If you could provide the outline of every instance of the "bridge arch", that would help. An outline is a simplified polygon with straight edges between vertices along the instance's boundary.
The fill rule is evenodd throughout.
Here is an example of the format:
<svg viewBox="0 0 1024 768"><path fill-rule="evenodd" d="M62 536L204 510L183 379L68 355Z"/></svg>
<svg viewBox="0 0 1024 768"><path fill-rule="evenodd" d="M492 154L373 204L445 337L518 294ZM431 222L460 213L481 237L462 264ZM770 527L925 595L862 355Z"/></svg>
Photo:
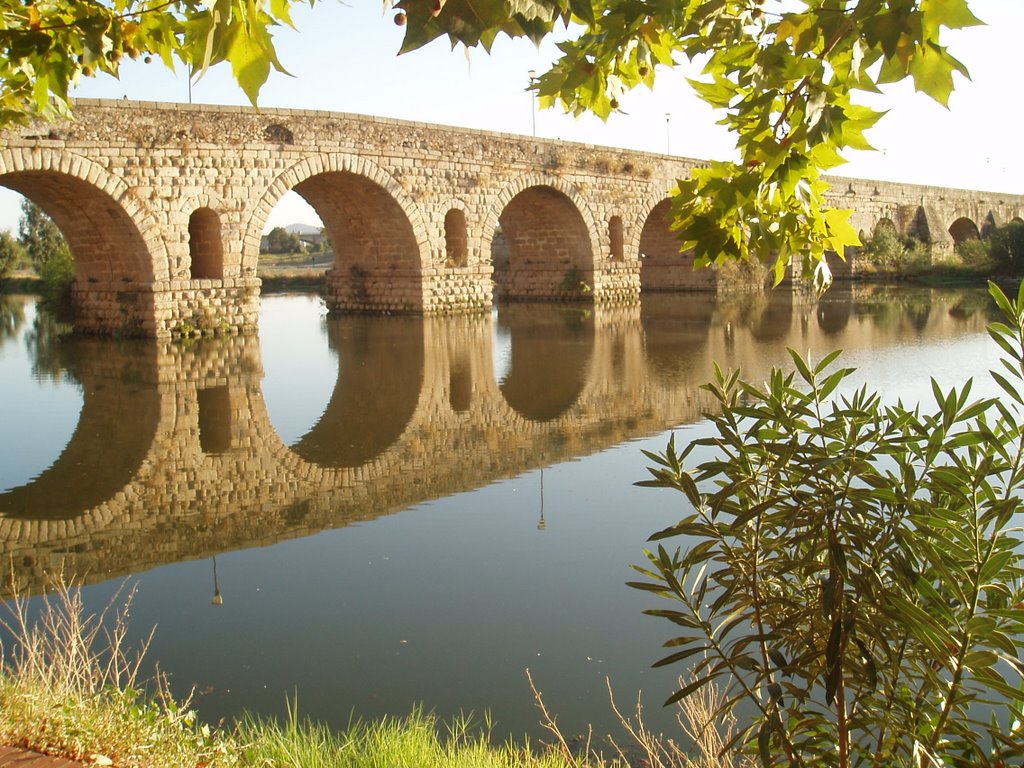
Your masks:
<svg viewBox="0 0 1024 768"><path fill-rule="evenodd" d="M661 291L713 291L716 287L717 279L715 271L711 269L695 270L693 253L681 253L679 238L671 228L672 220L671 207L673 198L665 197L653 205L642 220L642 227L635 227L640 231L637 249L640 260L640 292Z"/></svg>
<svg viewBox="0 0 1024 768"><path fill-rule="evenodd" d="M420 311L423 307L423 269L428 267L430 238L419 208L396 179L370 160L348 154L319 154L299 161L277 176L256 206L245 230L242 263L243 273L255 272L262 231L273 208L286 192L295 191L318 212L335 253L334 267L329 275L328 304L331 309L366 311Z"/></svg>
<svg viewBox="0 0 1024 768"><path fill-rule="evenodd" d="M75 261L76 277L80 283L120 283L149 284L170 278L168 257L162 231L155 218L136 198L127 183L108 172L103 166L81 156L56 149L45 148L19 152L11 150L0 152L0 184L20 193L40 207L55 223L64 235Z"/></svg>
<svg viewBox="0 0 1024 768"><path fill-rule="evenodd" d="M593 298L595 258L600 252L599 227L582 193L567 181L542 174L523 174L501 189L493 201L482 228L483 251L493 244L499 225L508 247L508 269L500 269L496 266L494 276L499 295L514 298L574 299Z"/></svg>
<svg viewBox="0 0 1024 768"><path fill-rule="evenodd" d="M977 240L981 239L981 233L976 223L970 217L959 217L949 227L948 232L953 239L954 245L959 245L968 240Z"/></svg>

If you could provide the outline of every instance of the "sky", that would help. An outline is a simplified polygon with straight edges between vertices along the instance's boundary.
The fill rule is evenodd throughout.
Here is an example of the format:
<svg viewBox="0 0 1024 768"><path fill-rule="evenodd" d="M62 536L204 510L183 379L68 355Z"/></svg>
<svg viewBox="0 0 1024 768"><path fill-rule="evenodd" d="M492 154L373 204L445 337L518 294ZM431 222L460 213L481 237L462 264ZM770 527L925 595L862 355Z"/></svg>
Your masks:
<svg viewBox="0 0 1024 768"><path fill-rule="evenodd" d="M319 0L314 7L303 6L295 11L296 30L282 28L274 35L280 59L291 75L272 73L260 96L260 106L347 112L498 131L611 146L706 159L730 158L734 145L713 111L695 97L685 79L698 73L685 67L672 70L660 68L654 92L641 87L623 98L621 110L605 123L592 116L576 118L553 109L535 111L532 95L526 89L531 71L544 72L559 56L552 39L538 47L528 41L498 38L489 55L481 50L453 50L444 39L399 57L402 32L378 0ZM1024 0L969 0L972 9L987 25L945 34L944 41L971 72L971 80L958 79L948 110L905 84L888 89L881 97L865 95L862 102L890 112L868 135L878 152L850 152L848 164L834 171L841 175L1024 194L1024 155L1020 151L1024 114L1020 85ZM242 105L249 103L224 66L213 68L190 87L184 70L172 73L160 64L126 61L119 80L108 76L84 79L74 95L89 98L104 98ZM296 195L286 196L274 211L267 227L319 222L314 212ZM20 197L0 187L0 230L17 227Z"/></svg>

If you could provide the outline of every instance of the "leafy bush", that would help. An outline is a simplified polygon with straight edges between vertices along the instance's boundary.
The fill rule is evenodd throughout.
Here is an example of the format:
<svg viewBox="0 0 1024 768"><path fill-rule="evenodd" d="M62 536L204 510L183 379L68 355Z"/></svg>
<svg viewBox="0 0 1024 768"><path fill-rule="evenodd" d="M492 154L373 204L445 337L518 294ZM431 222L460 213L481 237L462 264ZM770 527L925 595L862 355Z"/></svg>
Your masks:
<svg viewBox="0 0 1024 768"><path fill-rule="evenodd" d="M1024 267L1024 222L1018 221L1012 221L1006 225L995 228L991 233L988 241L990 255L996 260L1004 265L1017 269Z"/></svg>
<svg viewBox="0 0 1024 768"><path fill-rule="evenodd" d="M963 241L956 245L956 253L964 264L974 267L983 268L991 265L993 260L990 254L990 248L987 242L977 239L972 238Z"/></svg>
<svg viewBox="0 0 1024 768"><path fill-rule="evenodd" d="M914 237L901 238L893 226L880 225L866 242L864 253L869 264L877 271L899 274L924 270L931 264L930 246Z"/></svg>
<svg viewBox="0 0 1024 768"><path fill-rule="evenodd" d="M65 247L51 255L38 269L39 274L42 284L42 298L46 307L58 320L65 321L70 320L72 309L72 299L71 295L75 274L75 267L73 258L69 250Z"/></svg>
<svg viewBox="0 0 1024 768"><path fill-rule="evenodd" d="M753 711L734 741L759 756L762 765L995 766L1024 755L1020 649L1024 646L1022 544L1009 524L1019 521L1024 480L1024 432L1020 424L1024 379L1024 287L1011 302L994 285L991 290L1007 322L990 326L991 335L1005 353L1003 370L992 374L1005 393L1004 399L971 400L971 384L945 392L934 384L935 413L885 404L866 386L850 394L836 394L852 369L833 367L838 351L813 366L792 352L795 373L774 370L763 389L716 368L714 383L705 386L722 408L712 419L717 435L697 441L678 454L672 441L663 454L651 454L653 479L640 484L682 491L689 505L686 516L651 538L660 544L639 570L646 579L631 585L672 600L673 607L647 611L677 624L681 634L665 644L672 652L658 664L694 663L692 680L668 699L675 702L716 681L727 686L717 715L725 719L743 702ZM690 472L682 464L698 445L714 453ZM664 542L686 540L673 551Z"/></svg>

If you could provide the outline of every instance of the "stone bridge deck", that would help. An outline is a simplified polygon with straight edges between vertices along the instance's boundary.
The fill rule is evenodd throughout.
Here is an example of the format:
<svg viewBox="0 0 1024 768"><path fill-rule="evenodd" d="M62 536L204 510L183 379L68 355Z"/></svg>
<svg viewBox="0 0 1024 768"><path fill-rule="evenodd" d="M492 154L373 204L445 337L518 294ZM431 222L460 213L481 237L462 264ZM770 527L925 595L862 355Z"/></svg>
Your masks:
<svg viewBox="0 0 1024 768"><path fill-rule="evenodd" d="M275 205L291 190L305 198L321 217L336 258L329 276L328 304L332 310L436 314L489 308L496 297L634 303L642 291L725 290L745 277L713 271L692 271L692 258L680 253L669 225L669 190L700 161L595 146L337 113L114 101L80 101L74 122L9 129L0 140L0 183L30 197L54 219L67 238L76 262L76 327L87 332L161 337L251 329L257 322L259 287L256 271L261 234ZM855 210L854 225L868 234L883 220L940 248L1024 214L1024 197L835 178L834 204Z"/></svg>

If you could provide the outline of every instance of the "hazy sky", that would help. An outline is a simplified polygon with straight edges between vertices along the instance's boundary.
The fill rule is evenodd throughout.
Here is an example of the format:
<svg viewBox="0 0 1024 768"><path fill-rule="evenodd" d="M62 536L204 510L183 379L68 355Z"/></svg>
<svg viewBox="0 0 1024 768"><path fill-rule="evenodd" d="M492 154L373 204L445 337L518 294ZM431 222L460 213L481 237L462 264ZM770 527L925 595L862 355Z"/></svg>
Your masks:
<svg viewBox="0 0 1024 768"><path fill-rule="evenodd" d="M281 61L293 76L273 74L261 94L260 106L333 110L524 134L532 133L532 96L525 90L530 70L543 71L558 57L553 42L537 48L527 41L499 38L491 52L452 50L441 40L420 51L398 56L402 33L378 0L354 0L350 6L334 0L321 0L312 8L299 9L295 16L297 30L281 29L276 36ZM1019 193L1024 192L1024 161L1018 148L1024 117L1020 85L1024 0L971 0L971 8L988 25L946 35L952 51L971 71L972 81L959 80L948 111L908 87L893 88L882 98L874 97L871 105L891 111L869 135L880 153L857 153L837 172L845 175ZM593 117L577 119L549 109L536 114L536 131L539 136L706 158L728 158L734 142L715 122L717 117L690 93L685 71L660 69L656 91L636 90L623 99L623 114L613 115L606 124ZM148 64L127 61L119 81L109 77L85 80L76 92L77 96L188 102L190 89L184 71L172 73L156 63ZM222 66L192 85L191 97L196 103L236 104L248 103ZM316 221L314 213L293 194L280 203L269 225ZM0 188L0 229L16 226L19 197Z"/></svg>

